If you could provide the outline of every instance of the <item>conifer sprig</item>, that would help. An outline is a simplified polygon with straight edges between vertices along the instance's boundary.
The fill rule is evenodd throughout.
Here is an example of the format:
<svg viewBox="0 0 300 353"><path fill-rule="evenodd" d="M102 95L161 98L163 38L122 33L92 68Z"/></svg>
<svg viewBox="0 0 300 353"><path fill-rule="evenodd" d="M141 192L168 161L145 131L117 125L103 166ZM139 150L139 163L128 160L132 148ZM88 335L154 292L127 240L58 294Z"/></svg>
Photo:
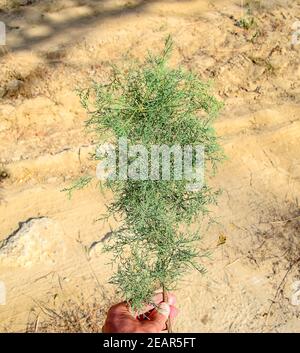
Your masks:
<svg viewBox="0 0 300 353"><path fill-rule="evenodd" d="M113 263L118 266L111 280L119 288L126 300L131 303L133 310L140 310L145 303L149 303L155 290L161 288L172 289L183 274L193 268L204 274L205 270L199 261L204 254L197 250L200 234L189 231L189 227L196 219L199 224L207 214L209 205L215 203L219 192L208 185L208 171L212 171L223 157L212 122L217 116L222 105L210 92L210 85L201 81L195 74L180 68L170 68L167 63L172 49L172 40L168 38L162 53L157 56L149 54L145 62L125 70L114 68L109 84L94 83L90 89L81 91L80 95L82 103L89 113L88 127L102 136L107 135L110 143L112 138L118 150L117 138L126 137L129 145L143 144L149 152L152 145L203 145L205 150L205 169L206 173L205 184L201 190L194 192L187 191L188 180L107 180L105 185L113 191L115 196L114 201L108 208L110 215L118 216L122 220L119 228L115 230L105 245L105 249L113 254Z"/></svg>

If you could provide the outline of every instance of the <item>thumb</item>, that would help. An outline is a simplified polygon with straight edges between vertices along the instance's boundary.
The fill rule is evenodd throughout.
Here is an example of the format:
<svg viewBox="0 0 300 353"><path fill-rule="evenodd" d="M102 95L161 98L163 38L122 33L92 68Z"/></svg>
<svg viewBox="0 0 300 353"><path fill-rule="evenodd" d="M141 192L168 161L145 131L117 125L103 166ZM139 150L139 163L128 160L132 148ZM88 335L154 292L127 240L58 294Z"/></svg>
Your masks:
<svg viewBox="0 0 300 353"><path fill-rule="evenodd" d="M170 305L165 302L161 302L156 309L152 311L148 321L146 320L143 322L145 326L145 328L149 329L149 332L160 332L165 329L166 323L167 320L170 314Z"/></svg>

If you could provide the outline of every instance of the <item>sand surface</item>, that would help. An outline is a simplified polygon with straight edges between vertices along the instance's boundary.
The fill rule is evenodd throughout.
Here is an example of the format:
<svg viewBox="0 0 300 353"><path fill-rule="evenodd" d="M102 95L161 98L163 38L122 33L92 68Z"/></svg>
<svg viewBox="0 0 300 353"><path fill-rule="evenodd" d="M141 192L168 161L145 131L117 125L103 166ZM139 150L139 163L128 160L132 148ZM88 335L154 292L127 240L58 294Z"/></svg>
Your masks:
<svg viewBox="0 0 300 353"><path fill-rule="evenodd" d="M288 332L300 332L300 305L295 305L296 281L300 281L300 212L299 208L300 186L300 45L292 45L293 23L300 20L300 1L260 1L227 0L139 1L46 0L20 6L17 1L0 1L0 20L7 25L7 46L0 47L0 165L10 176L0 180L0 240L4 241L0 250L0 281L6 285L6 305L0 305L0 330L24 331L31 314L44 316L40 303L53 306L82 294L88 297L103 289L112 294L115 289L107 283L111 271L107 256L101 253L101 240L110 230L110 225L95 221L103 212L111 197L108 193L102 194L93 186L77 192L70 201L60 190L69 185L72 180L95 170L95 164L88 159L94 143L93 136L86 134L83 128L86 115L80 105L74 89L86 86L93 80L105 81L111 63L119 64L128 59L144 57L148 49L157 50L162 47L164 39L171 32L175 45L171 64L180 63L196 71L204 79L213 81L215 94L224 101L225 107L215 125L228 158L221 167L213 183L224 190L218 206L212 210L217 223L204 230L201 248L212 250L212 259L204 261L208 271L205 276L193 272L179 284L176 292L180 313L174 328L183 332ZM238 25L240 19L254 17L255 23L246 28ZM219 238L226 235L225 244L218 245ZM253 15L246 14L249 5Z"/></svg>

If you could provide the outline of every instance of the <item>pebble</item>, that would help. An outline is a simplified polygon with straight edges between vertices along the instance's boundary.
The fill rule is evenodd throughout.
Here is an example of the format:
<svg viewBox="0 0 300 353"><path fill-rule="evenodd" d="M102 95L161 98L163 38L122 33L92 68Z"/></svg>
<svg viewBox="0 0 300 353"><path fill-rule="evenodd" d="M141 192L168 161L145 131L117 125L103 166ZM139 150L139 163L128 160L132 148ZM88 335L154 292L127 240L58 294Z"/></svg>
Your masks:
<svg viewBox="0 0 300 353"><path fill-rule="evenodd" d="M15 80L12 80L6 84L6 89L7 93L13 93L17 92L22 85L23 83L23 81L17 79L13 79Z"/></svg>

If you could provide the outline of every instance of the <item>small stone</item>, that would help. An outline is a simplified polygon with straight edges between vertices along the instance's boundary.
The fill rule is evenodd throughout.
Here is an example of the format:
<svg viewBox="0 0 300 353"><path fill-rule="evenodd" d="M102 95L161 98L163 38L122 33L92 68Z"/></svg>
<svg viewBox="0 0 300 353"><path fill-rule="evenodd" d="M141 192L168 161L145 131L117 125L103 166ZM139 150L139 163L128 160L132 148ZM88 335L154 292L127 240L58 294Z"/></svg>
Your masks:
<svg viewBox="0 0 300 353"><path fill-rule="evenodd" d="M19 224L19 228L7 237L0 246L0 266L19 267L31 267L35 265L54 265L63 259L65 255L65 245L63 239L63 231L59 223L46 217L41 217L37 218L32 218Z"/></svg>
<svg viewBox="0 0 300 353"><path fill-rule="evenodd" d="M17 79L13 79L15 80L12 80L6 84L6 89L7 93L13 93L17 92L22 85L23 83L23 81Z"/></svg>
<svg viewBox="0 0 300 353"><path fill-rule="evenodd" d="M1 171L0 176L1 179L7 178L8 177L8 173L5 171Z"/></svg>

